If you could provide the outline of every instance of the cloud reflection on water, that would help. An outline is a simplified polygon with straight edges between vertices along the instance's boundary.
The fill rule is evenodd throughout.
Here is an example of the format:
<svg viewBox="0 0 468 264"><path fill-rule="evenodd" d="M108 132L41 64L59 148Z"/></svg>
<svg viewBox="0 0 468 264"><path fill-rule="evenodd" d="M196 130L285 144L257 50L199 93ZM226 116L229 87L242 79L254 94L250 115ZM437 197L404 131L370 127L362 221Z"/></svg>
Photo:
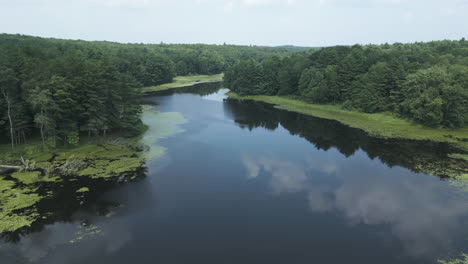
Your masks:
<svg viewBox="0 0 468 264"><path fill-rule="evenodd" d="M109 255L120 250L132 240L133 236L131 232L127 227L123 219L108 219L105 225L82 227L75 221L72 223L57 223L45 226L42 232L33 233L23 237L19 244L14 244L6 243L0 246L0 253L5 256L11 255L19 264L19 258L26 263L43 263L52 264L75 263L82 263L92 255ZM98 216L90 216L93 222L99 222ZM99 229L99 235L92 232ZM83 239L76 239L81 236Z"/></svg>
<svg viewBox="0 0 468 264"><path fill-rule="evenodd" d="M252 180L266 174L269 178L269 184L274 195L279 195L287 193L303 193L313 213L336 213L352 226L360 224L371 225L389 225L392 234L401 240L408 254L417 256L426 254L437 248L443 247L449 249L454 237L460 230L464 230L468 213L468 204L466 194L458 192L447 183L436 179L428 179L426 175L419 175L398 167L391 169L381 165L376 170L377 162L359 162L352 159L343 159L339 161L317 157L307 157L301 161L292 161L274 157L244 154L242 160L247 172L247 177Z"/></svg>

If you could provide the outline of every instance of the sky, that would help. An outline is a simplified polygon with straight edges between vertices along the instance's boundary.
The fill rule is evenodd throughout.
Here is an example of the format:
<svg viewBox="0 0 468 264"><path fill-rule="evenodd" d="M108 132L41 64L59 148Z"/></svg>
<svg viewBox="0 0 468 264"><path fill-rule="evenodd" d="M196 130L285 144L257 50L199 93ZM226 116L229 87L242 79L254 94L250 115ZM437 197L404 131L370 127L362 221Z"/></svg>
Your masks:
<svg viewBox="0 0 468 264"><path fill-rule="evenodd" d="M127 43L191 43L257 45L278 46L276 45L321 46L426 41L448 39L457 40L463 37L468 38L468 0L0 0L0 33L8 33L70 39L103 40Z"/></svg>

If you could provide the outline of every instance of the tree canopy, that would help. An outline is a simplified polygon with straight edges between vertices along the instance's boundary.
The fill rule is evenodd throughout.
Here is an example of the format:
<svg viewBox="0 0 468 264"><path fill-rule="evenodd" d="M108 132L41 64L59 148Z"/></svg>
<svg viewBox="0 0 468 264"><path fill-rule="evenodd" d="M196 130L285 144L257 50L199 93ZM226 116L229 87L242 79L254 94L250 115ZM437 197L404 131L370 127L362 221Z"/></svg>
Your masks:
<svg viewBox="0 0 468 264"><path fill-rule="evenodd" d="M139 88L171 82L175 75L206 74L217 74L242 60L251 59L257 61L273 56L284 56L295 51L287 48L277 48L223 45L214 45L124 44L108 42L95 42L53 39L16 35L0 34L0 139L7 139L14 145L24 142L31 135L40 134L43 141L76 144L80 135L105 135L110 132L136 132L141 125L139 116L141 109L139 102Z"/></svg>
<svg viewBox="0 0 468 264"><path fill-rule="evenodd" d="M382 112L392 112L421 124L434 127L462 127L468 125L468 41L463 39L459 41L438 41L423 43L401 44L339 46L298 53L282 58L273 57L262 60L241 62L228 69L225 76L225 83L228 88L241 95L287 95L312 103L322 103L341 104L346 108L369 113ZM244 72L249 70L250 74Z"/></svg>

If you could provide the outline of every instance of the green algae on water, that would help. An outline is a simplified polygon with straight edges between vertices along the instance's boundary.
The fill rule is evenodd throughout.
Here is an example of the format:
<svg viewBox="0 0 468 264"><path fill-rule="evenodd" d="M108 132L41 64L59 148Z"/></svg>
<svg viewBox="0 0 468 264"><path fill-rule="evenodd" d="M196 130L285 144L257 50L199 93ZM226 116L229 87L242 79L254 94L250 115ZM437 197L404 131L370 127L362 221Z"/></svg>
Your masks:
<svg viewBox="0 0 468 264"><path fill-rule="evenodd" d="M457 153L455 154L449 154L449 157L455 159L463 160L467 162L468 162L468 154L463 154Z"/></svg>
<svg viewBox="0 0 468 264"><path fill-rule="evenodd" d="M44 161L36 164L38 171L23 171L13 172L0 178L0 233L13 232L23 228L31 227L33 223L43 218L38 209L38 204L48 198L53 198L53 189L59 188L65 182L78 182L81 178L104 181L111 181L121 176L132 176L145 163L144 155L133 150L129 147L100 144L86 144L73 149L52 149L54 154L46 155L35 152L20 154L29 159L36 156ZM76 196L86 192L90 192L89 187L82 187L76 191ZM9 155L3 154L0 159L10 162L15 160ZM75 168L76 163L80 165ZM63 172L65 168L67 173Z"/></svg>
<svg viewBox="0 0 468 264"><path fill-rule="evenodd" d="M41 173L38 171L33 171L29 172L15 172L10 176L16 179L20 182L27 185L30 184L32 184L38 181Z"/></svg>
<svg viewBox="0 0 468 264"><path fill-rule="evenodd" d="M438 260L439 263L444 264L468 264L468 254L463 253L457 258L455 258L447 261L443 260Z"/></svg>
<svg viewBox="0 0 468 264"><path fill-rule="evenodd" d="M147 159L155 159L165 154L165 148L155 144L162 139L167 138L174 134L184 132L184 130L180 128L180 126L188 121L179 113L175 112L159 112L155 110L153 106L148 105L144 105L142 117L143 123L147 125L148 129L143 136L140 141L141 143L146 145L150 147L149 151L145 154Z"/></svg>
<svg viewBox="0 0 468 264"><path fill-rule="evenodd" d="M1 178L0 183L0 233L7 232L11 232L24 227L30 227L32 223L40 217L35 207L34 206L42 199L41 196L35 193L30 189L17 187L15 182Z"/></svg>
<svg viewBox="0 0 468 264"><path fill-rule="evenodd" d="M88 192L91 190L87 187L83 187L81 188L76 191L78 193L83 193Z"/></svg>
<svg viewBox="0 0 468 264"><path fill-rule="evenodd" d="M82 224L78 226L78 231L74 233L76 237L69 241L72 244L76 243L81 241L98 235L102 235L103 233L101 229L100 230L98 226L91 224L92 225Z"/></svg>

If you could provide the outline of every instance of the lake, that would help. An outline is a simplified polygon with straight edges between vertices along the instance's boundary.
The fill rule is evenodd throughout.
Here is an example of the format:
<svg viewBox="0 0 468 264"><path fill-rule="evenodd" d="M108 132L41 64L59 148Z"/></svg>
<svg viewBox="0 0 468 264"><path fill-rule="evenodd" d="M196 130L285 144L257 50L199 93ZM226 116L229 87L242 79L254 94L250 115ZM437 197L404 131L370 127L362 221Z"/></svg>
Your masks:
<svg viewBox="0 0 468 264"><path fill-rule="evenodd" d="M443 163L451 148L447 145L403 140L387 140L370 137L361 131L344 126L339 123L276 109L269 105L251 101L224 100L227 90L215 83L164 92L144 98L144 103L163 114L182 116L186 121L177 125L177 131L158 142L167 151L164 156L147 162L146 177L135 182L107 188L86 208L70 213L67 220L43 226L31 233L17 238L4 238L0 245L0 263L94 264L153 263L324 263L394 264L399 263L437 263L437 259L446 259L468 250L468 195L442 176L421 174L421 166Z"/></svg>

